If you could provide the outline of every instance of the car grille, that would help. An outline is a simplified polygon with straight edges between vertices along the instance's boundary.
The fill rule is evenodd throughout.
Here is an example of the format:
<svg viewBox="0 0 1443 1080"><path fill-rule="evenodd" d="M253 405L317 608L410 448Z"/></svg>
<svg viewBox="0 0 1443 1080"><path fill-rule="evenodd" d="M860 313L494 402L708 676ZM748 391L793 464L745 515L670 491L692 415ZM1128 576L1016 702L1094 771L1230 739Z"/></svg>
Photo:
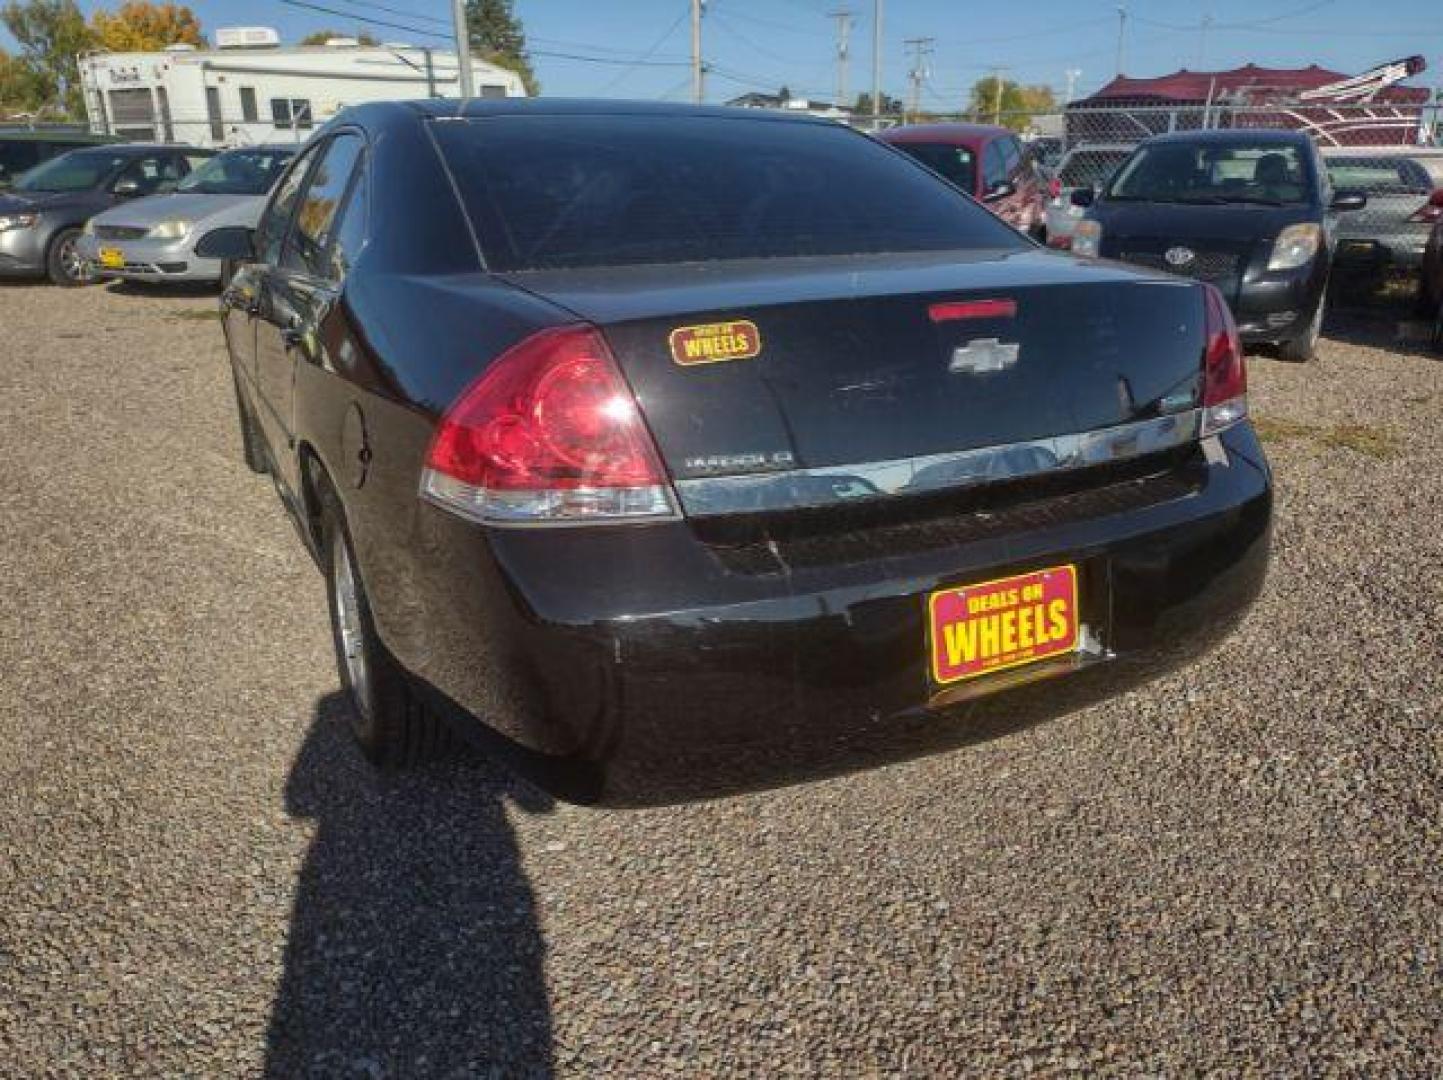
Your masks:
<svg viewBox="0 0 1443 1080"><path fill-rule="evenodd" d="M1149 252L1122 252L1119 257L1122 261L1203 281L1214 282L1234 277L1240 272L1242 259L1238 254L1230 252L1197 252L1192 261L1182 266L1172 266L1161 253Z"/></svg>
<svg viewBox="0 0 1443 1080"><path fill-rule="evenodd" d="M150 227L137 227L106 225L95 225L94 234L98 239L107 240L128 240L141 239L147 235Z"/></svg>

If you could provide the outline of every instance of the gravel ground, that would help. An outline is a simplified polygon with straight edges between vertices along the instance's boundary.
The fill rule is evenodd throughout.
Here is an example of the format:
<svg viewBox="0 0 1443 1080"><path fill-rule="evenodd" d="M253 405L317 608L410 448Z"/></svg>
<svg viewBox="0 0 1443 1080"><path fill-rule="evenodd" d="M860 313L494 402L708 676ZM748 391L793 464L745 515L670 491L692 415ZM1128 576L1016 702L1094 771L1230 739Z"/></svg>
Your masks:
<svg viewBox="0 0 1443 1080"><path fill-rule="evenodd" d="M1256 359L1251 378L1278 479L1279 513L1272 581L1243 629L1206 662L1114 703L987 745L849 778L700 805L644 811L596 811L558 804L474 760L380 781L348 746L328 641L322 588L265 481L243 471L213 297L0 286L0 1074L628 1075L1362 1072L1443 1073L1443 768L1443 578L1443 365L1392 339L1392 323L1375 313L1334 320L1322 362L1297 367Z"/></svg>

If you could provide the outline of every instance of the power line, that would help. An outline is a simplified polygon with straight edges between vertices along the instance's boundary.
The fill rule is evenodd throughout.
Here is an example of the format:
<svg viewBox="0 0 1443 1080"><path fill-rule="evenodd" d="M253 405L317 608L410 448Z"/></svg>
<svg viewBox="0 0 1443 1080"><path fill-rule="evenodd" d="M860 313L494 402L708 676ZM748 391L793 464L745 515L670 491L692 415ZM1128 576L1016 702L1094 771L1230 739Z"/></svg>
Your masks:
<svg viewBox="0 0 1443 1080"><path fill-rule="evenodd" d="M375 26L400 30L423 37L451 41L452 36L417 27L372 17L364 17L351 12L339 10L303 0L278 0L288 6L316 11L339 18Z"/></svg>
<svg viewBox="0 0 1443 1080"><path fill-rule="evenodd" d="M603 96L616 87L653 56L690 15L689 7L683 7L675 19L647 50L616 75L598 92L596 96Z"/></svg>
<svg viewBox="0 0 1443 1080"><path fill-rule="evenodd" d="M435 24L449 29L452 25L450 20L372 2L368 0L336 0L336 2L344 4L349 7L357 7L380 11L386 13L402 16L412 20Z"/></svg>

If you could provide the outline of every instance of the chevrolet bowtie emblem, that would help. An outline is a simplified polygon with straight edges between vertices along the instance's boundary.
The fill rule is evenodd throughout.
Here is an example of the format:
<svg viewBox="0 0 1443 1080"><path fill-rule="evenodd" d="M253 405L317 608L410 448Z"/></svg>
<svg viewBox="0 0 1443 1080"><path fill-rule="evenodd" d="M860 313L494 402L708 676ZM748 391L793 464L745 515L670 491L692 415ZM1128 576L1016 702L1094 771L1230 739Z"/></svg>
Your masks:
<svg viewBox="0 0 1443 1080"><path fill-rule="evenodd" d="M955 349L949 364L949 372L977 374L1001 371L1013 366L1019 358L1020 348L1019 343L1004 343L996 338L986 338L971 341Z"/></svg>

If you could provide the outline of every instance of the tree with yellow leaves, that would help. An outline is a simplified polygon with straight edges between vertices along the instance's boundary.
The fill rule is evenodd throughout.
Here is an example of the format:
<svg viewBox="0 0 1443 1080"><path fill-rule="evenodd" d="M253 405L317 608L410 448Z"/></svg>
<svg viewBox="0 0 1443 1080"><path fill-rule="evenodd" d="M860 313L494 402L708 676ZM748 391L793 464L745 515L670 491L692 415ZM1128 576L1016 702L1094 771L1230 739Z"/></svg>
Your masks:
<svg viewBox="0 0 1443 1080"><path fill-rule="evenodd" d="M189 7L169 2L155 3L144 0L126 0L113 13L99 8L92 16L91 27L97 46L115 52L139 52L158 51L175 44L188 44L203 48L207 45L198 19Z"/></svg>

